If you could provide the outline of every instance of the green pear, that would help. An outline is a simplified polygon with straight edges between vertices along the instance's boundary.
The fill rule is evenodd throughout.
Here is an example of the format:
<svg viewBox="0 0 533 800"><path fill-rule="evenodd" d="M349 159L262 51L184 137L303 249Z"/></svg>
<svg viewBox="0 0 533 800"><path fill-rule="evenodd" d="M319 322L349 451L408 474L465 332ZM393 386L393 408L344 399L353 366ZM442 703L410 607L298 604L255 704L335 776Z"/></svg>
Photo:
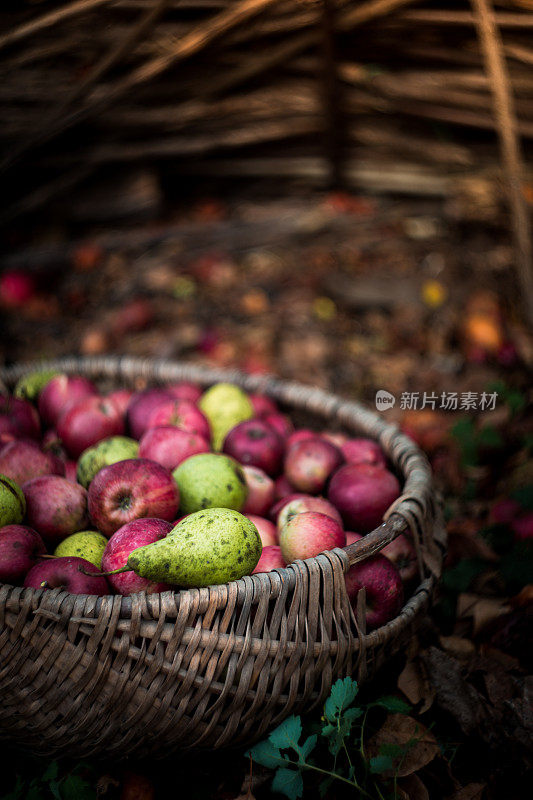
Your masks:
<svg viewBox="0 0 533 800"><path fill-rule="evenodd" d="M239 423L254 417L253 406L247 394L239 386L228 383L217 383L204 392L199 401L198 406L207 418L210 425L213 449L221 451L226 434Z"/></svg>
<svg viewBox="0 0 533 800"><path fill-rule="evenodd" d="M35 402L41 392L47 384L54 376L58 374L57 370L43 370L31 372L23 376L18 380L14 389L14 395L19 398Z"/></svg>
<svg viewBox="0 0 533 800"><path fill-rule="evenodd" d="M139 443L133 439L125 436L114 436L103 440L85 450L79 457L77 466L76 479L86 490L95 476L103 467L125 460L138 457Z"/></svg>
<svg viewBox="0 0 533 800"><path fill-rule="evenodd" d="M12 524L17 524L21 523L26 512L26 501L22 490L15 481L0 473L0 527Z"/></svg>
<svg viewBox="0 0 533 800"><path fill-rule="evenodd" d="M132 551L127 562L127 567L133 570L140 576L153 581L173 584L183 587L199 587L227 583L251 573L259 561L262 549L261 539L254 524L238 512L225 508L210 508L192 514L182 521L163 539Z"/></svg>
<svg viewBox="0 0 533 800"><path fill-rule="evenodd" d="M109 540L104 535L97 531L88 530L75 533L69 536L61 542L55 549L54 554L57 557L81 557L95 565L99 569L101 569L102 556Z"/></svg>
<svg viewBox="0 0 533 800"><path fill-rule="evenodd" d="M178 486L180 493L180 510L185 515L207 508L228 508L240 511L244 505L248 492L244 472L238 463L228 456L219 454L207 453L200 453L190 457L177 466L173 472L173 476Z"/></svg>

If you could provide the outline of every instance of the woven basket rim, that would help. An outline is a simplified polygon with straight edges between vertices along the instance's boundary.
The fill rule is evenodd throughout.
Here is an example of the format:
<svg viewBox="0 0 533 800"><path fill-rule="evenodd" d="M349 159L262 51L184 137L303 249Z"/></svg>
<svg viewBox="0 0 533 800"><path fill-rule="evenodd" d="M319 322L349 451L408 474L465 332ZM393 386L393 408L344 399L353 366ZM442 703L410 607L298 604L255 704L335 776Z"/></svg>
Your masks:
<svg viewBox="0 0 533 800"><path fill-rule="evenodd" d="M386 520L377 528L353 544L325 552L313 558L294 563L305 564L327 557L327 553L334 553L341 559L345 572L352 565L377 553L387 544L408 528L413 528L412 515L413 505L426 509L429 502L434 506L431 495L432 488L430 467L424 454L412 440L400 431L397 425L385 422L380 416L357 401L346 400L332 393L300 383L287 381L269 374L251 375L235 369L224 369L170 360L111 355L96 357L86 356L27 361L0 368L0 380L9 388L23 375L42 369L55 369L69 373L83 373L95 378L116 378L126 381L141 378L157 383L184 380L191 380L207 386L220 381L235 383L250 391L264 393L297 408L299 403L284 398L294 394L304 398L309 405L299 407L311 413L327 417L335 410L338 422L347 427L356 427L350 417L360 415L356 425L367 428L365 435L378 439L390 459L392 443L403 447L402 460L394 463L406 483L410 471L419 470L420 491L404 492L388 511ZM199 591L226 594L230 585L234 585L238 593L247 591L250 581L254 598L258 597L269 581L271 590L279 589L284 581L289 581L289 589L294 584L296 566L289 565L266 573L257 573L228 583L195 589L180 589L150 594L142 593L121 597L120 618L126 618L137 598L142 596L148 603L169 593L176 596ZM365 636L369 644L389 628L395 627L399 616L414 613L432 591L436 582L436 576L432 575L421 581L396 618ZM68 592L46 589L21 588L24 597L40 598L44 594L55 592L59 606ZM96 611L106 599L116 601L117 595L109 594L96 599ZM444 531L441 525L440 538L444 542ZM82 599L96 595L80 595Z"/></svg>

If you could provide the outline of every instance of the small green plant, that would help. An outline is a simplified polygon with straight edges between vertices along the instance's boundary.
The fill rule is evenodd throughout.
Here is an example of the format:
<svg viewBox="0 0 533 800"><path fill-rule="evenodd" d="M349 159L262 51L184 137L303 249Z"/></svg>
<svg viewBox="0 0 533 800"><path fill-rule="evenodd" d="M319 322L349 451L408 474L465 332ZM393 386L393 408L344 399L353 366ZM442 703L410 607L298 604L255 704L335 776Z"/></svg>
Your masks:
<svg viewBox="0 0 533 800"><path fill-rule="evenodd" d="M96 800L96 790L87 779L88 765L80 763L70 770L61 775L58 761L51 761L42 772L38 767L41 762L37 762L35 770L31 769L23 775L18 772L15 784L11 791L4 795L0 795L3 800Z"/></svg>
<svg viewBox="0 0 533 800"><path fill-rule="evenodd" d="M331 785L336 782L353 791L355 796L383 800L384 796L380 788L380 775L394 769L398 756L402 757L409 745L382 745L377 755L369 757L365 750L365 729L368 717L373 709L380 708L392 713L409 713L409 705L395 696L384 696L371 703L356 706L355 702L358 692L357 682L348 677L336 681L325 704L319 726L314 725L318 732L303 737L303 724L300 716L291 716L275 729L267 739L257 744L247 753L255 762L275 771L271 788L292 800L302 797L304 789L303 773L314 773L320 778L319 793L323 797ZM394 779L391 796L396 796Z"/></svg>

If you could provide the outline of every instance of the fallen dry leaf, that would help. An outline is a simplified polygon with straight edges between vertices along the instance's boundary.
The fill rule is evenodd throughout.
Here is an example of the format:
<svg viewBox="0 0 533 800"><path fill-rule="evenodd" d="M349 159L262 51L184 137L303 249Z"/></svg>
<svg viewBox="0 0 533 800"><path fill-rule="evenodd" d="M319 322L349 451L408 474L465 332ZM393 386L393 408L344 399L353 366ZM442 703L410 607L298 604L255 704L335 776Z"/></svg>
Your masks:
<svg viewBox="0 0 533 800"><path fill-rule="evenodd" d="M423 713L431 707L435 696L435 691L428 680L426 671L424 666L417 656L408 660L397 681L397 687L407 698L411 704L417 706L421 703L418 713Z"/></svg>
<svg viewBox="0 0 533 800"><path fill-rule="evenodd" d="M460 789L452 795L445 800L482 800L483 795L486 784L478 783L471 783Z"/></svg>
<svg viewBox="0 0 533 800"><path fill-rule="evenodd" d="M400 787L406 794L410 800L430 800L428 791L425 785L418 775L412 773L411 775L403 777L399 782Z"/></svg>
<svg viewBox="0 0 533 800"><path fill-rule="evenodd" d="M457 602L457 616L459 619L467 617L471 617L473 621L473 635L476 636L486 627L500 617L510 611L510 607L506 600L501 598L488 598L468 593L464 593L459 595Z"/></svg>
<svg viewBox="0 0 533 800"><path fill-rule="evenodd" d="M423 725L417 720L403 714L390 714L381 728L371 739L368 746L368 751L371 756L377 756L383 745L392 744L403 748L403 753L393 759L395 767L382 773L387 777L402 777L410 775L428 764L440 751L434 735Z"/></svg>
<svg viewBox="0 0 533 800"><path fill-rule="evenodd" d="M475 653L475 647L472 641L459 636L452 635L450 636L443 636L439 637L439 641L442 647L445 651L458 658L467 658L471 656Z"/></svg>

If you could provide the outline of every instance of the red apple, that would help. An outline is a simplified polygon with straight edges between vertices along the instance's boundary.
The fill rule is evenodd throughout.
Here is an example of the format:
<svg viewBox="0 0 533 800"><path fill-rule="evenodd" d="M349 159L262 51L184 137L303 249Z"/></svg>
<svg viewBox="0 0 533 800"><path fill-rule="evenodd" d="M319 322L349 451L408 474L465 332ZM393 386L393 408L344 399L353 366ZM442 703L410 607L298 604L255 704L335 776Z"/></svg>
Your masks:
<svg viewBox="0 0 533 800"><path fill-rule="evenodd" d="M4 271L0 276L0 304L6 307L15 309L22 307L35 296L35 282L33 276L26 272L16 269Z"/></svg>
<svg viewBox="0 0 533 800"><path fill-rule="evenodd" d="M157 406L149 416L147 428L174 426L191 433L194 433L209 441L211 435L209 423L206 417L195 404L185 400L172 399Z"/></svg>
<svg viewBox="0 0 533 800"><path fill-rule="evenodd" d="M248 494L242 511L245 515L249 513L261 516L266 514L274 502L274 481L260 468L253 466L244 466L243 468Z"/></svg>
<svg viewBox="0 0 533 800"><path fill-rule="evenodd" d="M84 399L71 406L60 418L57 424L58 433L68 453L74 458L78 458L83 451L104 439L125 433L125 427L123 419L116 405L109 399L91 396Z"/></svg>
<svg viewBox="0 0 533 800"><path fill-rule="evenodd" d="M297 429L287 437L285 445L286 447L286 451L288 452L290 448L300 442L309 440L319 438L319 436L316 432L309 429Z"/></svg>
<svg viewBox="0 0 533 800"><path fill-rule="evenodd" d="M275 479L274 486L275 486L274 499L276 502L283 499L288 496L294 493L294 489L284 475L282 475Z"/></svg>
<svg viewBox="0 0 533 800"><path fill-rule="evenodd" d="M175 518L179 505L179 491L176 483L170 472L159 464L147 459L128 459L105 467L98 472L90 484L88 506L91 519L98 530L109 536L124 525L136 519L152 517L171 522Z"/></svg>
<svg viewBox="0 0 533 800"><path fill-rule="evenodd" d="M274 569L284 568L286 565L281 552L281 547L274 545L264 546L258 563L252 573L252 574L268 572Z"/></svg>
<svg viewBox="0 0 533 800"><path fill-rule="evenodd" d="M284 447L283 441L270 425L260 419L254 418L242 422L233 427L226 436L223 445L223 452L232 457L244 466L248 465L257 467L271 476L277 475L280 471L282 462Z"/></svg>
<svg viewBox="0 0 533 800"><path fill-rule="evenodd" d="M293 424L290 418L286 415L278 412L265 415L261 418L278 433L280 437L284 440L293 432L294 428Z"/></svg>
<svg viewBox="0 0 533 800"><path fill-rule="evenodd" d="M23 586L35 589L46 588L50 589L61 588L72 594L93 595L101 596L110 594L108 582L104 576L95 575L95 565L80 557L59 557L42 562L33 567L26 576Z"/></svg>
<svg viewBox="0 0 533 800"><path fill-rule="evenodd" d="M341 446L341 450L347 464L355 464L366 463L386 468L386 460L383 450L377 442L371 439L361 438L355 438L346 440Z"/></svg>
<svg viewBox="0 0 533 800"><path fill-rule="evenodd" d="M34 478L49 474L65 475L65 468L63 462L51 452L44 453L35 442L30 440L16 440L3 445L0 449L0 473L6 475L20 485Z"/></svg>
<svg viewBox="0 0 533 800"><path fill-rule="evenodd" d="M63 461L67 460L68 457L57 432L55 428L50 428L43 436L41 440L41 446L44 452L50 452Z"/></svg>
<svg viewBox="0 0 533 800"><path fill-rule="evenodd" d="M417 577L418 573L418 563L415 549L411 541L404 534L400 534L380 551L382 555L386 556L398 569L402 580L406 582L410 581Z"/></svg>
<svg viewBox="0 0 533 800"><path fill-rule="evenodd" d="M263 417L272 414L278 414L278 409L276 403L266 395L252 393L248 395L254 411L254 415L257 417Z"/></svg>
<svg viewBox="0 0 533 800"><path fill-rule="evenodd" d="M347 592L355 610L358 592L364 587L366 592L366 624L369 631L385 624L398 614L403 604L403 583L397 567L387 558L383 554L378 555L356 564L349 569L345 576Z"/></svg>
<svg viewBox="0 0 533 800"><path fill-rule="evenodd" d="M195 454L210 452L209 443L204 437L170 425L161 427L149 428L143 435L140 441L139 452L139 457L148 459L159 463L171 472L183 461Z"/></svg>
<svg viewBox="0 0 533 800"><path fill-rule="evenodd" d="M105 396L107 399L114 403L123 418L125 418L126 413L133 394L132 390L124 389L120 389L112 392Z"/></svg>
<svg viewBox="0 0 533 800"><path fill-rule="evenodd" d="M382 522L383 516L391 504L399 497L400 487L397 478L390 472L382 468L368 464L350 464L342 467L333 475L330 481L328 493L328 498L339 511L347 527L354 528L366 533L378 527Z"/></svg>
<svg viewBox="0 0 533 800"><path fill-rule="evenodd" d="M10 396L0 396L0 436L3 442L22 438L39 439L40 435L40 424L39 417L36 410L28 401Z"/></svg>
<svg viewBox="0 0 533 800"><path fill-rule="evenodd" d="M184 381L182 382L170 384L165 387L168 392L176 399L181 400L185 400L193 403L197 403L203 392L202 388L198 385L191 382Z"/></svg>
<svg viewBox="0 0 533 800"><path fill-rule="evenodd" d="M346 546L350 545L364 538L362 534L356 533L358 532L347 531L345 535L346 535Z"/></svg>
<svg viewBox="0 0 533 800"><path fill-rule="evenodd" d="M494 523L503 524L511 524L513 520L521 514L522 508L518 502L512 498L501 498L495 502L490 512L490 521Z"/></svg>
<svg viewBox="0 0 533 800"><path fill-rule="evenodd" d="M290 519L298 514L314 511L323 514L332 518L342 527L342 520L341 516L335 507L327 500L321 497L315 497L308 495L303 495L285 504L278 514L277 521L278 530L281 530Z"/></svg>
<svg viewBox="0 0 533 800"><path fill-rule="evenodd" d="M125 566L128 558L132 551L140 547L150 544L163 538L172 530L172 525L167 521L155 518L141 518L125 524L113 533L105 549L102 559L102 571L106 572L115 570ZM108 576L108 580L114 592L125 596L137 592L156 593L164 591L170 588L166 583L156 583L141 577L132 571Z"/></svg>
<svg viewBox="0 0 533 800"><path fill-rule="evenodd" d="M278 500L271 508L268 515L273 522L277 522L278 515L283 507L289 502L296 499L303 497L308 497L308 495L301 493L292 492L291 494L288 494Z"/></svg>
<svg viewBox="0 0 533 800"><path fill-rule="evenodd" d="M265 547L278 544L278 533L275 525L268 520L256 515L250 514L246 514L247 518L255 525L259 533L263 547Z"/></svg>
<svg viewBox="0 0 533 800"><path fill-rule="evenodd" d="M529 541L533 540L533 512L527 512L512 520L511 527L516 541Z"/></svg>
<svg viewBox="0 0 533 800"><path fill-rule="evenodd" d="M342 464L344 459L340 450L328 441L318 438L308 439L294 444L287 452L284 464L284 473L291 484L298 490L315 494L323 490L331 474Z"/></svg>
<svg viewBox="0 0 533 800"><path fill-rule="evenodd" d="M173 399L170 392L161 388L154 388L134 393L128 406L127 413L127 420L130 432L133 438L140 440L140 439L148 427L148 419L157 407L163 403Z"/></svg>
<svg viewBox="0 0 533 800"><path fill-rule="evenodd" d="M59 419L63 415L76 403L85 398L98 395L98 390L92 382L83 376L69 376L65 374L60 374L53 377L46 385L40 394L38 404L40 416L47 425L55 426Z"/></svg>
<svg viewBox="0 0 533 800"><path fill-rule="evenodd" d="M73 533L86 529L88 525L87 506L87 492L83 487L70 481L65 478L53 475L47 475L30 480L22 486L27 506L26 516L30 526L35 529L47 540L55 544Z"/></svg>
<svg viewBox="0 0 533 800"><path fill-rule="evenodd" d="M47 551L42 539L36 531L26 526L13 524L0 528L0 583L16 584L23 579L26 574L38 561L38 557Z"/></svg>
<svg viewBox="0 0 533 800"><path fill-rule="evenodd" d="M77 483L77 471L78 465L76 461L72 460L67 460L64 462L65 474L65 478L73 483Z"/></svg>
<svg viewBox="0 0 533 800"><path fill-rule="evenodd" d="M291 518L280 531L279 540L283 557L287 564L297 559L307 559L318 555L323 551L345 546L345 535L341 525L337 521L326 515L316 512L304 512Z"/></svg>
<svg viewBox="0 0 533 800"><path fill-rule="evenodd" d="M342 450L343 445L348 441L348 437L344 434L337 432L322 431L320 436L330 442Z"/></svg>

